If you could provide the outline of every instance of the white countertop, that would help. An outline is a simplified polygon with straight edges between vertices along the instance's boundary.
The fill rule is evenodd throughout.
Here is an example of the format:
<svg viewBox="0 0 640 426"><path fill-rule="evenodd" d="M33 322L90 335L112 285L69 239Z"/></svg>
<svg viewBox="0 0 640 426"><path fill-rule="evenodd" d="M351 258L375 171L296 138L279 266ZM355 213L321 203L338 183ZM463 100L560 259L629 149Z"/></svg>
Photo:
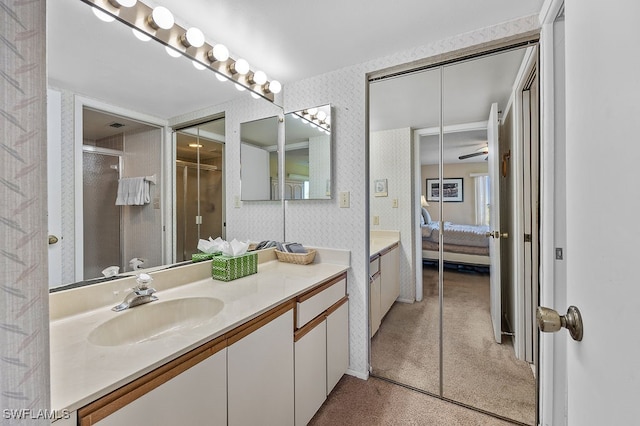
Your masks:
<svg viewBox="0 0 640 426"><path fill-rule="evenodd" d="M400 235L399 231L374 230L370 232L370 257L372 257L389 247L400 242Z"/></svg>
<svg viewBox="0 0 640 426"><path fill-rule="evenodd" d="M146 342L119 346L96 346L87 340L88 335L96 326L126 311L118 313L111 311L113 303L86 311L57 317L50 322L51 392L52 409L57 410L75 410L222 334L326 280L348 270L348 265L335 263L316 263L309 265L297 265L273 261L259 264L258 273L228 283L207 278L165 289L158 285L156 294L160 301L186 297L214 297L224 302L223 310L205 324L186 331ZM145 309L144 305L130 309Z"/></svg>

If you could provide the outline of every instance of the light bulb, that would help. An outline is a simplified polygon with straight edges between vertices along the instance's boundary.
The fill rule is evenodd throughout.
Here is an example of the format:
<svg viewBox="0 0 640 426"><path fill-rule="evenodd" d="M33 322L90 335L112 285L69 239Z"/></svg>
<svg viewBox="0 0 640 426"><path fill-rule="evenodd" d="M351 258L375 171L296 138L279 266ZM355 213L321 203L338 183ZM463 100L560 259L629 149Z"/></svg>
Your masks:
<svg viewBox="0 0 640 426"><path fill-rule="evenodd" d="M324 121L327 116L327 114L323 111L319 111L317 114L317 116L318 120L323 121Z"/></svg>
<svg viewBox="0 0 640 426"><path fill-rule="evenodd" d="M148 23L155 29L163 29L167 30L173 27L175 21L173 16L171 12L166 8L162 6L157 6L159 7L154 8L151 14L148 19Z"/></svg>
<svg viewBox="0 0 640 426"><path fill-rule="evenodd" d="M272 93L276 94L280 92L282 88L281 83L276 80L272 80L272 81L267 83L265 90Z"/></svg>
<svg viewBox="0 0 640 426"><path fill-rule="evenodd" d="M229 57L229 52L227 48L227 47L222 44L216 44L213 48L211 52L209 52L209 59L213 62L214 60L219 61L226 61Z"/></svg>
<svg viewBox="0 0 640 426"><path fill-rule="evenodd" d="M311 116L315 116L318 112L318 109L316 108L310 108L309 110L308 108L308 112Z"/></svg>
<svg viewBox="0 0 640 426"><path fill-rule="evenodd" d="M246 89L243 86L237 83L235 83L235 88L239 91L243 91Z"/></svg>
<svg viewBox="0 0 640 426"><path fill-rule="evenodd" d="M99 19L104 22L112 22L116 19L114 17L94 7L92 10L95 16Z"/></svg>
<svg viewBox="0 0 640 426"><path fill-rule="evenodd" d="M165 50L169 56L176 58L180 57L181 55L182 54L169 46L165 46Z"/></svg>
<svg viewBox="0 0 640 426"><path fill-rule="evenodd" d="M266 74L262 71L256 71L253 76L253 80L255 84L260 85L262 85L266 83L267 82L267 78Z"/></svg>
<svg viewBox="0 0 640 426"><path fill-rule="evenodd" d="M109 0L109 4L110 3L115 7L119 8L120 7L134 7L137 2L137 0Z"/></svg>
<svg viewBox="0 0 640 426"><path fill-rule="evenodd" d="M196 68L198 70L204 70L206 67L197 61L193 60L192 59L192 63L195 69Z"/></svg>
<svg viewBox="0 0 640 426"><path fill-rule="evenodd" d="M204 45L205 41L204 35L200 29L193 27L187 30L185 34L181 38L181 42L187 47L192 46L198 48Z"/></svg>
<svg viewBox="0 0 640 426"><path fill-rule="evenodd" d="M243 59L237 59L234 65L234 68L236 72L242 75L246 75L249 71L250 69L249 65L247 61Z"/></svg>
<svg viewBox="0 0 640 426"><path fill-rule="evenodd" d="M144 33L134 28L132 28L132 32L137 39L144 42L151 40L151 37Z"/></svg>

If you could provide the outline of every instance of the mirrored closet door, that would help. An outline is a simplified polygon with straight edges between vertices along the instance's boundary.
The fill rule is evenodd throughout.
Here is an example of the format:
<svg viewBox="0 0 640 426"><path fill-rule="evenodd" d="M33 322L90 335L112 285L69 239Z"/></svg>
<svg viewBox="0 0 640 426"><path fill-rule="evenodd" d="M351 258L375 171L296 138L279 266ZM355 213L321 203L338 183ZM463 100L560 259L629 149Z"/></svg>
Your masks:
<svg viewBox="0 0 640 426"><path fill-rule="evenodd" d="M388 176L389 197L393 199L392 187L404 185L414 185L412 205L392 208L392 200L381 200L372 193L370 198L371 230L401 228L408 219L412 222L410 232L416 241L412 244L414 258L401 263L401 289L415 288L414 292L405 291L382 318L377 333L371 338L371 359L372 375L517 423L534 425L536 421L536 385L534 357L536 332L532 327L533 312L526 307L537 293L537 280L531 278L538 265L525 243L513 238L524 218L521 201L536 185L531 144L525 148L523 140L535 133L535 123L527 118L535 91L524 94L527 88L535 87L531 74L535 74L536 46L525 46L447 64L376 79L370 82L370 180ZM413 172L410 180L402 181L394 168L404 154L412 157ZM392 138L395 131L409 128L409 143ZM536 228L529 234L535 240Z"/></svg>

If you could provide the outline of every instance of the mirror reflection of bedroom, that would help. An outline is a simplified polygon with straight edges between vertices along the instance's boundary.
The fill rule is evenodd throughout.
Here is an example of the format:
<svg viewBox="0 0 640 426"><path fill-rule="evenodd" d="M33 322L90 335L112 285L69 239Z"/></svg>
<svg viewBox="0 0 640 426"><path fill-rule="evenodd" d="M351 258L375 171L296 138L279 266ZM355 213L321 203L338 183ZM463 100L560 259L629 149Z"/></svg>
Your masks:
<svg viewBox="0 0 640 426"><path fill-rule="evenodd" d="M538 108L537 51L535 43L444 65L370 76L370 226L371 234L370 295L371 375L519 424L536 425L536 388L537 334L534 315L538 300ZM388 251L381 242L396 235L397 243L396 270L383 260ZM397 287L390 303L384 304L385 286Z"/></svg>

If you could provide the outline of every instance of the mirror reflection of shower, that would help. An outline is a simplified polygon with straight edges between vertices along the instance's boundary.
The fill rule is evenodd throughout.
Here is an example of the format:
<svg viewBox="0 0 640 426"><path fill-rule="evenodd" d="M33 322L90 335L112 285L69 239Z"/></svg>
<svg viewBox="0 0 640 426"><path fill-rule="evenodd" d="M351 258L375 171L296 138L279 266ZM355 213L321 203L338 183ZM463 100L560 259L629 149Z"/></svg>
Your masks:
<svg viewBox="0 0 640 426"><path fill-rule="evenodd" d="M82 186L83 223L82 227L83 279L91 279L119 272L131 271L135 267L150 267L162 264L162 226L160 209L161 155L162 132L160 128L85 107L83 111L83 140L82 155L83 167ZM123 205L117 205L119 182L124 178L143 178L155 175L158 185L149 185L149 199L138 206L128 202ZM138 259L135 265L130 264L132 259Z"/></svg>
<svg viewBox="0 0 640 426"><path fill-rule="evenodd" d="M197 248L198 240L219 237L225 238L224 215L224 175L223 171L224 161L225 119L219 118L208 122L176 131L176 261L190 260L192 255L198 252Z"/></svg>

